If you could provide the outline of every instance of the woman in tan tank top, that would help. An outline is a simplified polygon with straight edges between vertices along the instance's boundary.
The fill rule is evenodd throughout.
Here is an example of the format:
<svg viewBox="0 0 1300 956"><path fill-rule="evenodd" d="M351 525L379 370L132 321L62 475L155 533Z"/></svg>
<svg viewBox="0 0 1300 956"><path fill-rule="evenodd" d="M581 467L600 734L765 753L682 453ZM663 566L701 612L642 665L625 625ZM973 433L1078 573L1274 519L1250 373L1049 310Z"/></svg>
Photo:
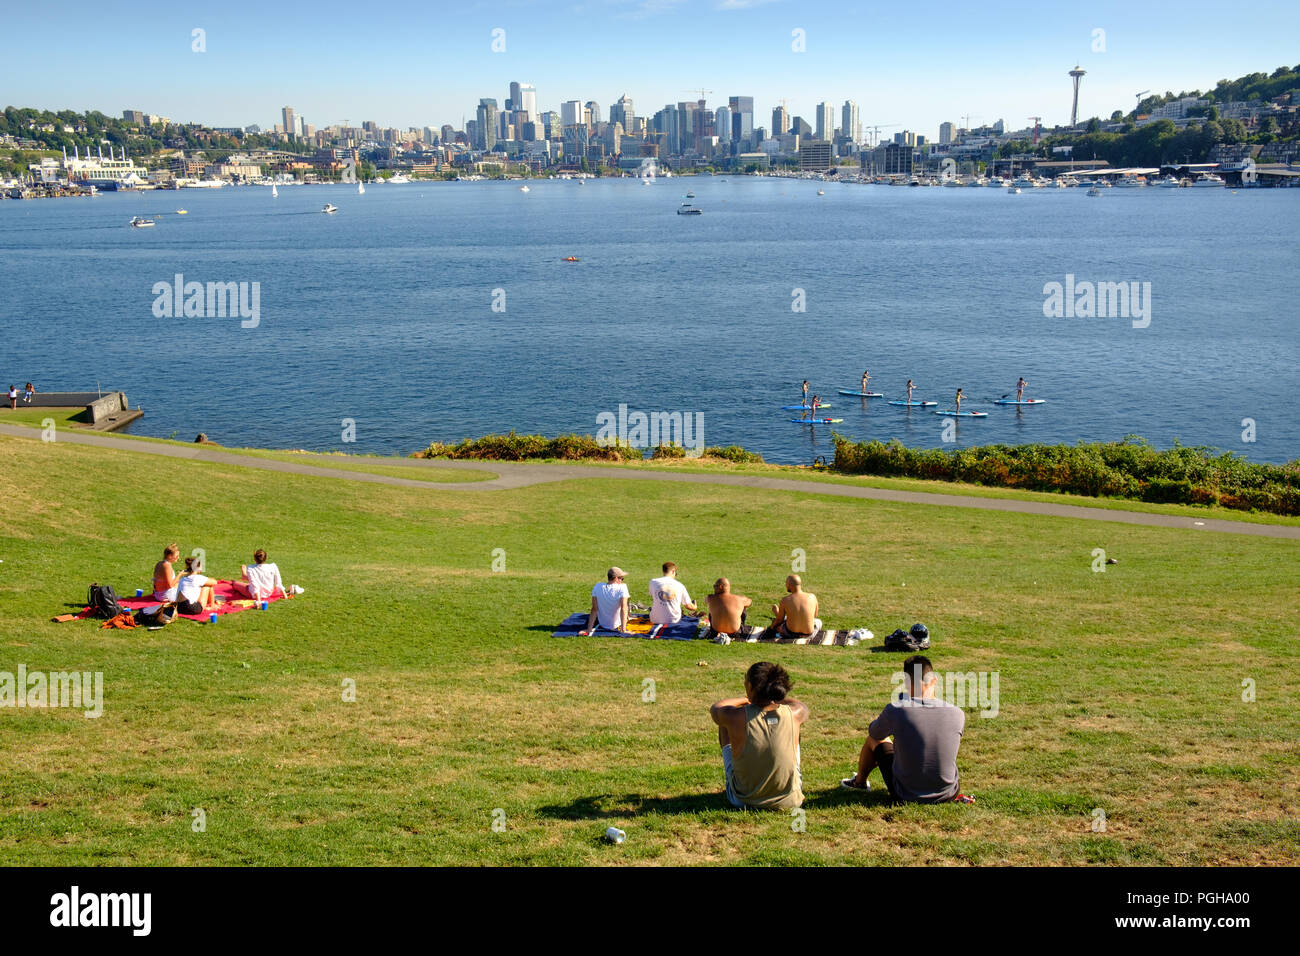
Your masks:
<svg viewBox="0 0 1300 956"><path fill-rule="evenodd" d="M788 674L779 664L759 661L750 667L745 676L746 697L721 700L712 706L710 716L719 727L718 738L722 751L727 797L733 806L769 809L791 809L801 806L803 801L800 764L800 730L809 713L807 706L790 696L792 683Z"/></svg>

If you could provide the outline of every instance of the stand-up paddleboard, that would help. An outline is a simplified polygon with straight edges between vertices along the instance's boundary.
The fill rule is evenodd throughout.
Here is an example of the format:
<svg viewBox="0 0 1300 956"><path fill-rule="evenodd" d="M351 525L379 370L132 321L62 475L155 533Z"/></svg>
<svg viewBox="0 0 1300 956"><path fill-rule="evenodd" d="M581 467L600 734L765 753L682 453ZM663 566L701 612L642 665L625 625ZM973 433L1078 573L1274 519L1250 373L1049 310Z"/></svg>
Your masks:
<svg viewBox="0 0 1300 956"><path fill-rule="evenodd" d="M875 392L863 392L844 389L840 389L837 394L863 398L875 398L884 397L883 393Z"/></svg>
<svg viewBox="0 0 1300 956"><path fill-rule="evenodd" d="M808 405L789 405L780 407L782 410L805 411L814 410L814 406ZM817 409L822 409L832 407L827 403L821 403L815 407Z"/></svg>
<svg viewBox="0 0 1300 956"><path fill-rule="evenodd" d="M810 425L834 423L842 423L844 419L836 418L819 418L817 419L805 419L791 420L792 423Z"/></svg>
<svg viewBox="0 0 1300 956"><path fill-rule="evenodd" d="M1000 399L992 402L996 405L1033 405L1044 404L1047 400L1039 399L1020 400Z"/></svg>
<svg viewBox="0 0 1300 956"><path fill-rule="evenodd" d="M914 401L910 402L902 400L892 400L887 404L895 406L924 407L929 407L936 406L938 402L930 401Z"/></svg>
<svg viewBox="0 0 1300 956"><path fill-rule="evenodd" d="M988 413L979 411L969 411L957 412L954 410L935 410L933 414L957 417L987 417Z"/></svg>

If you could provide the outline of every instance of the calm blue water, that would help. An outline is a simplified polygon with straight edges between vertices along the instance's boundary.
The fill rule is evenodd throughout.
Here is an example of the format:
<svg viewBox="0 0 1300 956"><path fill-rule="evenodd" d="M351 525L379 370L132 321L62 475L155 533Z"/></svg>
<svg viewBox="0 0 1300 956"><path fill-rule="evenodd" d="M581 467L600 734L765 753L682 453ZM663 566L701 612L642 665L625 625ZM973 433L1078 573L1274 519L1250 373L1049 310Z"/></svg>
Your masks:
<svg viewBox="0 0 1300 956"><path fill-rule="evenodd" d="M1156 443L1211 444L1270 462L1300 457L1297 290L1300 247L1300 190L1109 190L1098 200L1077 189L1004 194L1001 190L828 185L729 176L659 181L534 182L528 195L509 183L451 183L342 187L238 188L0 203L0 386L32 379L41 390L118 388L147 412L133 432L190 439L201 430L222 444L397 452L496 431L595 433L597 414L626 403L632 410L702 412L708 445L742 444L777 462L805 462L830 451L830 428L793 425L778 406L795 401L803 377L827 400L843 434L940 446L942 417L836 395L870 368L873 388L899 398L909 377L944 409L958 386L988 418L960 423L957 444L1114 440L1135 432ZM261 326L245 330L236 318L155 319L153 285L179 272L189 280L260 282ZM1044 318L1044 282L1078 279L1151 282L1153 318L1144 330L1123 319ZM1048 405L1019 411L987 403L1013 389L1020 374ZM674 215L687 188L704 216ZM127 228L134 214L159 216L154 230ZM356 420L356 444L340 441L344 418ZM1256 420L1257 442L1242 442L1242 418ZM793 289L805 290L806 313L791 311ZM490 308L497 288L505 290L506 312ZM318 212L327 200L341 207L334 217Z"/></svg>

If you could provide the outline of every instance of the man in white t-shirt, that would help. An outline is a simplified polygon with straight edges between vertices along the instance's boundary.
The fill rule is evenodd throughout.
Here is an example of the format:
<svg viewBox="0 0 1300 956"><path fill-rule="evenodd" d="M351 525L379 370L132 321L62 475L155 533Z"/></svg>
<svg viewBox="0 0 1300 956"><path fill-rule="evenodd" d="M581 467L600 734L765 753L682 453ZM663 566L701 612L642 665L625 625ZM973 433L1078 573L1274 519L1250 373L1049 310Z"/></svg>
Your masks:
<svg viewBox="0 0 1300 956"><path fill-rule="evenodd" d="M624 581L626 573L618 567L611 567L607 572L607 581L594 586L592 592L592 603L586 629L578 633L583 637L592 633L598 623L601 628L613 631L623 631L629 620L629 592Z"/></svg>
<svg viewBox="0 0 1300 956"><path fill-rule="evenodd" d="M663 576L652 580L649 586L649 592L653 602L650 617L651 624L676 624L681 620L683 607L693 612L697 609L685 587L676 579L677 565L669 560L662 565Z"/></svg>

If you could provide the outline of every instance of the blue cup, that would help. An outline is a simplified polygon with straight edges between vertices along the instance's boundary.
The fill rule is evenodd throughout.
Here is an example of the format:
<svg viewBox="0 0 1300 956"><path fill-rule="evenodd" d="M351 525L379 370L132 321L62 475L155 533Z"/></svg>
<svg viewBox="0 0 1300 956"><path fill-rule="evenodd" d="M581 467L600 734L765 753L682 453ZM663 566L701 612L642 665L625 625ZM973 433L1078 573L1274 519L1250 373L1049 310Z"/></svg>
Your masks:
<svg viewBox="0 0 1300 956"><path fill-rule="evenodd" d="M136 598L141 598L143 595L143 591L141 588L137 588L135 594Z"/></svg>
<svg viewBox="0 0 1300 956"><path fill-rule="evenodd" d="M214 612L209 614L209 623L216 624L218 615Z"/></svg>
<svg viewBox="0 0 1300 956"><path fill-rule="evenodd" d="M264 600L260 602L260 610L266 611L268 607L268 602Z"/></svg>

